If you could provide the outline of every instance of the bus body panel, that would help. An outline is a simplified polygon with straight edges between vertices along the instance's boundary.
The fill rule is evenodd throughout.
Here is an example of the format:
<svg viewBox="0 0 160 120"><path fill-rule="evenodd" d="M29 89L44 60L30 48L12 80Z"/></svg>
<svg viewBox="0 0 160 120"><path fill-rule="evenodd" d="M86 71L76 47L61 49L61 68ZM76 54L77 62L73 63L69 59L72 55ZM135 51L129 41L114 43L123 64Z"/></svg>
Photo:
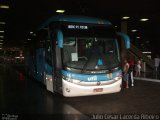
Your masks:
<svg viewBox="0 0 160 120"><path fill-rule="evenodd" d="M52 68L53 70L52 66L47 63L45 63L45 73L48 75L52 75Z"/></svg>
<svg viewBox="0 0 160 120"><path fill-rule="evenodd" d="M44 82L43 79L44 81L43 77L44 79L43 74L45 70L45 61L44 52L44 48L40 48L36 50L36 60L37 72L36 79L41 82L44 83Z"/></svg>
<svg viewBox="0 0 160 120"><path fill-rule="evenodd" d="M36 78L36 65L34 57L29 53L27 53L25 57L26 61L25 64L27 65L25 65L27 69L26 70L28 71L26 71L30 78L31 77Z"/></svg>

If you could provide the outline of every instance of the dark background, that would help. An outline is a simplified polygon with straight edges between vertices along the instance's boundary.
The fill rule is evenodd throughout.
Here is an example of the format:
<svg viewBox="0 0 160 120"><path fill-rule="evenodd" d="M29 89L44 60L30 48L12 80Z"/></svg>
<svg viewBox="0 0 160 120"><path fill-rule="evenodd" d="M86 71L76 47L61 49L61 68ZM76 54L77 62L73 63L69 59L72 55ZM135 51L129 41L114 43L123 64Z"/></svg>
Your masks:
<svg viewBox="0 0 160 120"><path fill-rule="evenodd" d="M123 16L128 16L131 18L127 20L128 26L128 33L131 38L133 43L136 43L137 47L142 48L147 51L151 51L155 53L159 52L159 48L160 20L160 5L158 0L1 0L1 4L9 5L11 7L8 9L0 9L0 20L6 21L6 25L0 27L0 29L5 29L4 47L10 47L14 46L19 47L23 47L24 43L28 38L30 31L35 31L37 27L50 17L56 15L57 15L56 10L59 9L64 9L65 11L64 15L81 15L95 17L102 18L106 19L110 21L115 25L117 30L120 30L120 24ZM143 22L139 21L139 18L149 18L149 21ZM133 28L139 30L135 33L130 32ZM140 39L135 38L140 35Z"/></svg>

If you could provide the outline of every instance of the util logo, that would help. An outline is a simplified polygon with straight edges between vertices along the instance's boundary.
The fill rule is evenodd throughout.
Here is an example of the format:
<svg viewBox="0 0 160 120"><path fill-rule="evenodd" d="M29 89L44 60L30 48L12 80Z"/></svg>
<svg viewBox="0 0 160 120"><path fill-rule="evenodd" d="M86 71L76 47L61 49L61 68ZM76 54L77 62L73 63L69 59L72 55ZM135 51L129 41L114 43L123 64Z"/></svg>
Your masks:
<svg viewBox="0 0 160 120"><path fill-rule="evenodd" d="M90 76L92 77L88 77L88 81L97 81L97 76Z"/></svg>

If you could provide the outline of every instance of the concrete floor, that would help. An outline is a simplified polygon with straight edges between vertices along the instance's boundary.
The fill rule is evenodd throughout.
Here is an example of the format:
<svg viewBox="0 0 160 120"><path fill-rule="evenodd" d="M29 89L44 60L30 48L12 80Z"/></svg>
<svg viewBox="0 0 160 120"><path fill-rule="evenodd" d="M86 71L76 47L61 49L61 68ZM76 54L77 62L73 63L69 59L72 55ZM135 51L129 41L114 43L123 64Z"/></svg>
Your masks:
<svg viewBox="0 0 160 120"><path fill-rule="evenodd" d="M72 120L82 120L87 119L85 120L92 119L95 115L107 114L111 115L116 114L160 114L160 83L149 82L145 81L141 81L135 80L135 86L131 88L127 89L122 89L121 92L113 94L93 96L79 97L69 98L65 98L60 95L51 93L46 90L45 87L33 80L31 80L24 76L24 70L20 67L16 67L12 68L7 65L0 65L0 110L2 120L7 116L12 117L16 117L18 114L18 118L25 119L29 119L29 117L35 118L40 120L40 118L49 119L53 119L54 116L59 117L59 119ZM98 119L103 116L97 116Z"/></svg>

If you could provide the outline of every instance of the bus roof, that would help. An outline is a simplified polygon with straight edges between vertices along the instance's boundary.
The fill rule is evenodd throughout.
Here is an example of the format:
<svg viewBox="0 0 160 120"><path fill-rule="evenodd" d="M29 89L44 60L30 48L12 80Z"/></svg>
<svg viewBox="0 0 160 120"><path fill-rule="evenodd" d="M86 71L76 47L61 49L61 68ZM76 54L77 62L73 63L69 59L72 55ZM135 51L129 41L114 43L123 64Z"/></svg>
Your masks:
<svg viewBox="0 0 160 120"><path fill-rule="evenodd" d="M98 24L99 24L103 25L101 24L106 25L112 25L111 22L110 22L106 20L101 19L92 17L80 16L72 16L60 15L58 16L54 16L49 19L43 24L42 25L41 27L40 25L40 29L41 29L47 26L52 22L59 22L57 21L62 22L70 22L83 23Z"/></svg>

